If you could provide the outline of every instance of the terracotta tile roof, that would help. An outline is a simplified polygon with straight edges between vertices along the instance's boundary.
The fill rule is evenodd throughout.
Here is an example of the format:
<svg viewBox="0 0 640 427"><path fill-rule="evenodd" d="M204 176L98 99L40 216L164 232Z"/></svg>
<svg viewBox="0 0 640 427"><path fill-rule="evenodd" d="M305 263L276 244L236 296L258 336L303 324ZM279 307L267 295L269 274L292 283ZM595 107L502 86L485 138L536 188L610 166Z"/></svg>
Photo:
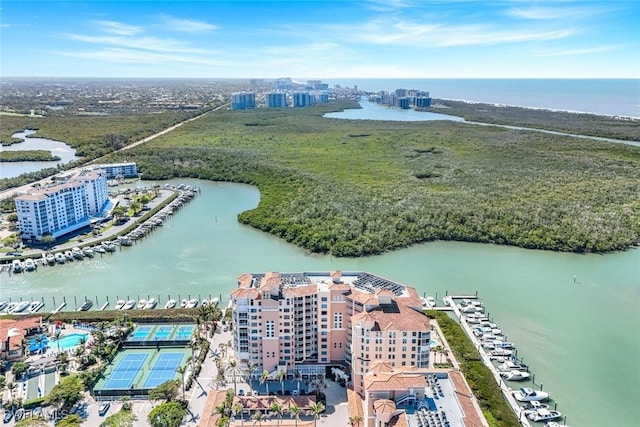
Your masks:
<svg viewBox="0 0 640 427"><path fill-rule="evenodd" d="M249 287L251 283L252 277L252 275L248 273L245 273L237 277L238 285L238 287Z"/></svg>
<svg viewBox="0 0 640 427"><path fill-rule="evenodd" d="M423 374L410 372L404 371L368 372L364 378L364 386L366 391L391 390L405 390L409 388L423 388L427 386L426 380Z"/></svg>
<svg viewBox="0 0 640 427"><path fill-rule="evenodd" d="M397 408L394 401L385 399L377 399L373 404L374 409L377 414L391 414L395 412Z"/></svg>
<svg viewBox="0 0 640 427"><path fill-rule="evenodd" d="M475 399L462 374L457 371L449 371L449 376L454 386L457 399L464 414L463 423L465 427L476 427L487 426L488 424L475 400Z"/></svg>
<svg viewBox="0 0 640 427"><path fill-rule="evenodd" d="M231 296L234 298L244 298L259 299L261 295L260 291L254 288L237 288L231 292Z"/></svg>
<svg viewBox="0 0 640 427"><path fill-rule="evenodd" d="M352 325L362 321L376 323L376 329L383 330L418 331L430 331L431 327L428 318L422 313L398 303L380 306L373 309L368 312L364 312L354 315L351 320Z"/></svg>
<svg viewBox="0 0 640 427"><path fill-rule="evenodd" d="M362 417L364 415L363 408L363 401L361 397L353 390L348 388L347 391L348 408L348 412L350 416L354 416L358 415Z"/></svg>
<svg viewBox="0 0 640 427"><path fill-rule="evenodd" d="M215 413L215 408L224 402L226 394L226 391L222 390L218 391L214 390L209 393L209 394L200 418L199 427L217 427L217 422L220 418L220 414Z"/></svg>
<svg viewBox="0 0 640 427"><path fill-rule="evenodd" d="M317 284L307 284L309 285L291 286L285 287L283 290L283 296L297 297L317 294Z"/></svg>
<svg viewBox="0 0 640 427"><path fill-rule="evenodd" d="M33 317L28 317L16 319L0 319L0 342L4 342L8 339L8 331L14 328L18 330L20 334L18 344L20 344L23 336L26 335L27 330L39 328L41 325L42 317L38 316L31 316ZM11 338L11 343L13 343L18 337Z"/></svg>
<svg viewBox="0 0 640 427"><path fill-rule="evenodd" d="M409 425L405 412L400 414L392 418L388 424L388 427L408 427Z"/></svg>

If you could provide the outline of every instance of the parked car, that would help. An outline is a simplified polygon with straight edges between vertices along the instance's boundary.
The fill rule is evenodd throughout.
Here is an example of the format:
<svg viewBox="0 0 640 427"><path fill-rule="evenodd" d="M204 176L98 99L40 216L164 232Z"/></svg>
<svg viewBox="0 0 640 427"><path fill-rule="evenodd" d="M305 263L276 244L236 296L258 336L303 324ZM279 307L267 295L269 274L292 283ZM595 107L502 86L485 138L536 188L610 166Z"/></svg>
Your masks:
<svg viewBox="0 0 640 427"><path fill-rule="evenodd" d="M10 422L13 417L14 413L11 411L7 411L4 416L3 421L5 424Z"/></svg>
<svg viewBox="0 0 640 427"><path fill-rule="evenodd" d="M110 407L110 403L108 402L102 404L101 405L98 412L100 416L104 416L108 411Z"/></svg>

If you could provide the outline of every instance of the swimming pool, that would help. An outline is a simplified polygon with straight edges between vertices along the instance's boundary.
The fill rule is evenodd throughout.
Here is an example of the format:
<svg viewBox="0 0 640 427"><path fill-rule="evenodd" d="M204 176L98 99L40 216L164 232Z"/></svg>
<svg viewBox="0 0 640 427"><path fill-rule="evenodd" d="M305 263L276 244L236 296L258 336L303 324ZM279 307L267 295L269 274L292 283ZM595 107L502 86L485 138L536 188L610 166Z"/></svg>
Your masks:
<svg viewBox="0 0 640 427"><path fill-rule="evenodd" d="M58 348L63 351L74 347L80 344L81 339L88 340L88 333L83 334L77 333L73 333L67 335L61 336L59 340L52 340L49 342L49 346L51 349L58 350Z"/></svg>

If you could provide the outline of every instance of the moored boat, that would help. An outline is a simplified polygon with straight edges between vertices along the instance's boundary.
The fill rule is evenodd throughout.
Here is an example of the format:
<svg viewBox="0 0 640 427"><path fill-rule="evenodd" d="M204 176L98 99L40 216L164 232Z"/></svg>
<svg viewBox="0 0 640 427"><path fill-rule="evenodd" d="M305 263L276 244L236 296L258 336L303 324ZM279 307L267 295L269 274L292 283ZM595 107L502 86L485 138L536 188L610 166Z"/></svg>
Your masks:
<svg viewBox="0 0 640 427"><path fill-rule="evenodd" d="M147 302L147 300L145 299L140 299L138 303L136 308L139 309L143 309L145 306Z"/></svg>
<svg viewBox="0 0 640 427"><path fill-rule="evenodd" d="M90 309L92 307L93 303L91 300L85 300L82 305L78 308L78 311L86 311Z"/></svg>
<svg viewBox="0 0 640 427"><path fill-rule="evenodd" d="M171 299L165 304L164 308L166 309L170 309L175 308L177 303L176 300L172 299Z"/></svg>
<svg viewBox="0 0 640 427"><path fill-rule="evenodd" d="M12 261L12 265L11 269L13 273L21 273L23 270L23 265L21 261L17 259L16 259Z"/></svg>
<svg viewBox="0 0 640 427"><path fill-rule="evenodd" d="M30 313L35 313L41 309L44 305L41 301L35 301L31 302L27 310Z"/></svg>
<svg viewBox="0 0 640 427"><path fill-rule="evenodd" d="M123 305L122 309L125 310L129 310L134 308L136 304L136 300L132 299L130 300L129 300Z"/></svg>
<svg viewBox="0 0 640 427"><path fill-rule="evenodd" d="M54 255L55 259L58 264L63 264L66 262L66 258L64 254L61 252L59 252Z"/></svg>
<svg viewBox="0 0 640 427"><path fill-rule="evenodd" d="M154 298L150 298L146 303L143 308L144 309L151 309L155 308L157 304L157 300Z"/></svg>
<svg viewBox="0 0 640 427"><path fill-rule="evenodd" d="M545 421L557 419L563 415L559 411L541 408L534 412L528 413L527 418L535 422Z"/></svg>
<svg viewBox="0 0 640 427"><path fill-rule="evenodd" d="M123 308L126 303L126 301L124 300L118 300L115 305L114 309L119 310Z"/></svg>
<svg viewBox="0 0 640 427"><path fill-rule="evenodd" d="M81 249L77 247L75 247L72 249L72 253L74 258L80 260L84 258L84 255Z"/></svg>
<svg viewBox="0 0 640 427"><path fill-rule="evenodd" d="M519 401L525 402L536 401L543 401L548 399L550 395L546 392L542 391L536 391L530 388L521 388L517 391L513 392L515 398Z"/></svg>
<svg viewBox="0 0 640 427"><path fill-rule="evenodd" d="M37 268L37 266L34 260L30 258L27 258L24 262L24 270L27 271L35 271Z"/></svg>
<svg viewBox="0 0 640 427"><path fill-rule="evenodd" d="M7 301L0 301L0 311L4 311L6 309L9 304Z"/></svg>
<svg viewBox="0 0 640 427"><path fill-rule="evenodd" d="M90 247L84 247L82 251L84 255L84 256L92 258L94 255L94 250Z"/></svg>
<svg viewBox="0 0 640 427"><path fill-rule="evenodd" d="M56 260L56 259L54 255L49 253L49 254L46 255L46 260L49 265L51 265L55 264Z"/></svg>
<svg viewBox="0 0 640 427"><path fill-rule="evenodd" d="M505 379L511 381L522 381L527 379L531 376L530 375L527 371L512 370L512 371L505 372L501 372L501 376Z"/></svg>
<svg viewBox="0 0 640 427"><path fill-rule="evenodd" d="M73 252L69 250L64 252L65 256L65 257L67 261L73 261L74 257Z"/></svg>
<svg viewBox="0 0 640 427"><path fill-rule="evenodd" d="M104 248L106 252L115 252L116 248L114 244L109 242L104 244L103 243L103 248Z"/></svg>
<svg viewBox="0 0 640 427"><path fill-rule="evenodd" d="M106 252L105 248L101 245L98 245L93 248L93 249L95 253L99 253L102 254Z"/></svg>
<svg viewBox="0 0 640 427"><path fill-rule="evenodd" d="M193 308L197 307L199 300L195 298L194 298L190 300L189 300L187 304L186 303L186 308Z"/></svg>
<svg viewBox="0 0 640 427"><path fill-rule="evenodd" d="M186 308L187 304L188 304L188 300L184 299L181 302L181 308Z"/></svg>
<svg viewBox="0 0 640 427"><path fill-rule="evenodd" d="M30 302L28 301L24 301L17 303L17 304L13 309L11 312L12 313L22 313L30 306Z"/></svg>

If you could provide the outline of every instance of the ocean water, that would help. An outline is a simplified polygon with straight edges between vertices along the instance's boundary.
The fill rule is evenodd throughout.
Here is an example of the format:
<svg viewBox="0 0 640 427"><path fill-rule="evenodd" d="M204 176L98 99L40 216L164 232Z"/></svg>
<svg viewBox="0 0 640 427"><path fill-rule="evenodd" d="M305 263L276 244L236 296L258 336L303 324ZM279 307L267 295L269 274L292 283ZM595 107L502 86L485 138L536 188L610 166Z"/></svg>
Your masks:
<svg viewBox="0 0 640 427"><path fill-rule="evenodd" d="M640 117L640 79L428 79L330 79L324 80L332 86L336 84L352 87L357 84L358 89L373 92L383 90L392 91L398 88L427 90L433 98L464 100L474 102L511 105L535 108L553 109L609 115Z"/></svg>

